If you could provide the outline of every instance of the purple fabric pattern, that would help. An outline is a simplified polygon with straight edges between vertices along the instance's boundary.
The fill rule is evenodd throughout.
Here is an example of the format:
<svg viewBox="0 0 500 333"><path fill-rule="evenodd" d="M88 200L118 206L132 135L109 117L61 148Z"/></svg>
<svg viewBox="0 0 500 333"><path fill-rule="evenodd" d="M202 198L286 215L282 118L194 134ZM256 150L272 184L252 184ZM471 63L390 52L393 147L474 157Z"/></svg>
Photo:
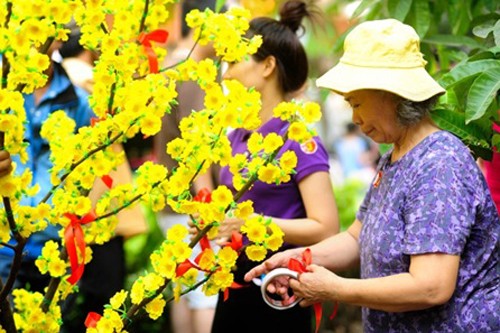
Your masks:
<svg viewBox="0 0 500 333"><path fill-rule="evenodd" d="M500 332L500 302L499 287L500 279L499 246L500 219L483 176L465 145L457 138L448 132L440 131L429 136L399 160L390 164L390 151L381 158L378 169L383 173L378 187L371 186L356 217L364 224L359 238L361 253L361 278L372 278L392 275L409 271L410 255L430 253L443 253L461 256L456 288L452 297L446 304L425 310L393 313L363 308L364 332Z"/></svg>

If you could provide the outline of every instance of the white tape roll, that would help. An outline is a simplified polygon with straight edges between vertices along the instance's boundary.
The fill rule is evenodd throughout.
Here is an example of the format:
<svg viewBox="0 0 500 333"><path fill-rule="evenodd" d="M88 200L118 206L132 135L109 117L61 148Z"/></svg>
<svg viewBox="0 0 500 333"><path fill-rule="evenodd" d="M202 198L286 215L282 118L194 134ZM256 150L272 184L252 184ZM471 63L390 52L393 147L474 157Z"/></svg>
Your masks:
<svg viewBox="0 0 500 333"><path fill-rule="evenodd" d="M261 293L264 300L269 306L275 309L279 310L283 310L288 309L294 306L302 300L301 298L297 298L294 294L290 296L290 301L286 305L280 300L276 300L270 297L267 292L267 287L275 278L283 276L287 276L291 278L298 279L298 272L291 270L287 268L277 268L268 273L264 278L261 285Z"/></svg>

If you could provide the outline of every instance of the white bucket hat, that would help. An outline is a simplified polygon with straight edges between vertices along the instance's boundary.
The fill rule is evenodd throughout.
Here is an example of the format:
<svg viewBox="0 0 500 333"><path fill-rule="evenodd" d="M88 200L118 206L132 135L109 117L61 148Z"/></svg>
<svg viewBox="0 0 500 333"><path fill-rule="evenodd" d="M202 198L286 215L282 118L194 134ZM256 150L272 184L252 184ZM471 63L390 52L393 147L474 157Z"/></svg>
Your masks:
<svg viewBox="0 0 500 333"><path fill-rule="evenodd" d="M446 91L425 71L425 61L419 47L420 43L419 37L412 27L394 19L388 19L364 22L355 27L347 36L344 43L344 54L337 65L315 81L317 86L330 89L340 94L344 94L352 91L364 89L372 89L388 91L412 101L422 101Z"/></svg>

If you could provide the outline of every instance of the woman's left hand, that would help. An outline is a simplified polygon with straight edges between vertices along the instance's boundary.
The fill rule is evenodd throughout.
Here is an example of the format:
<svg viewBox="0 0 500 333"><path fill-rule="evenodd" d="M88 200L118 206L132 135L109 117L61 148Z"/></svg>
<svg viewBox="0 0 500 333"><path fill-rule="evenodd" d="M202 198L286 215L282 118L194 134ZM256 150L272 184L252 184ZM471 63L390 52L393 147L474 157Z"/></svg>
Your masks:
<svg viewBox="0 0 500 333"><path fill-rule="evenodd" d="M234 217L226 217L226 219L222 222L218 228L218 237L216 242L219 246L225 244L229 239L230 241L233 231L239 231L242 225L244 224L245 220Z"/></svg>
<svg viewBox="0 0 500 333"><path fill-rule="evenodd" d="M294 294L299 297L304 299L299 304L304 307L320 302L336 300L337 292L341 286L342 278L338 276L324 267L313 264L307 267L307 272L301 273L298 280L290 279L289 283L290 287L294 290Z"/></svg>

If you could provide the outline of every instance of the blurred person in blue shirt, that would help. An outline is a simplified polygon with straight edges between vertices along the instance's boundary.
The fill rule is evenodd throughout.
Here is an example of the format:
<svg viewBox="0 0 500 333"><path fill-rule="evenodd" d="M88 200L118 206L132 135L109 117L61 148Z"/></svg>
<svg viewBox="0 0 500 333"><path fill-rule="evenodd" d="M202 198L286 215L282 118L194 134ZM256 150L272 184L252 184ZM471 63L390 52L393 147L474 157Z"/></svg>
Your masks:
<svg viewBox="0 0 500 333"><path fill-rule="evenodd" d="M28 154L28 160L24 165L17 156L11 156L12 161L16 163L16 174L22 174L25 169L31 169L33 177L32 185L39 184L40 190L35 196L22 198L20 204L27 206L37 206L43 198L52 187L50 179L50 170L52 166L48 142L40 136L41 127L50 114L58 110L64 110L76 123L76 132L80 127L89 125L93 114L89 106L86 92L72 84L61 65L52 60L46 72L48 79L46 85L36 89L32 94L23 94L27 121L25 125L25 140L29 145L27 150ZM47 286L50 276L41 274L35 265L35 261L40 254L45 242L49 240L60 240L57 226L50 225L43 231L34 233L28 240L24 250L24 255L20 271L17 276L14 288L24 287L34 291L42 291ZM3 282L7 280L11 267L14 254L13 250L4 246L0 248L0 276ZM52 59L52 54L58 47L60 43L54 41L47 54Z"/></svg>
<svg viewBox="0 0 500 333"><path fill-rule="evenodd" d="M370 158L370 146L366 138L362 136L357 126L353 123L348 123L346 126L346 132L334 145L334 150L341 166L344 178L348 178L363 170L372 166Z"/></svg>

